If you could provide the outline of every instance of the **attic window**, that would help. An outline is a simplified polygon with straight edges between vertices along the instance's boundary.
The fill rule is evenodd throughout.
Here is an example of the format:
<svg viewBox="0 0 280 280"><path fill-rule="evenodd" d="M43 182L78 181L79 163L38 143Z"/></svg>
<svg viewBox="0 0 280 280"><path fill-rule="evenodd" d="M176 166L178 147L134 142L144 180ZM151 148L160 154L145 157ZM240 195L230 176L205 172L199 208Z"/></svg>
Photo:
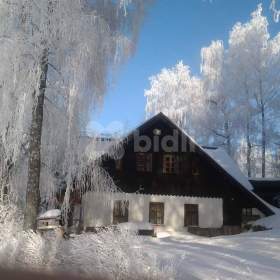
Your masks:
<svg viewBox="0 0 280 280"><path fill-rule="evenodd" d="M136 170L139 172L152 172L152 154L150 153L137 153L136 156Z"/></svg>
<svg viewBox="0 0 280 280"><path fill-rule="evenodd" d="M165 154L163 157L163 173L166 174L174 174L178 173L178 163L177 156L173 154Z"/></svg>
<svg viewBox="0 0 280 280"><path fill-rule="evenodd" d="M196 159L194 159L192 163L192 174L193 176L197 176L200 175L199 164L198 160Z"/></svg>

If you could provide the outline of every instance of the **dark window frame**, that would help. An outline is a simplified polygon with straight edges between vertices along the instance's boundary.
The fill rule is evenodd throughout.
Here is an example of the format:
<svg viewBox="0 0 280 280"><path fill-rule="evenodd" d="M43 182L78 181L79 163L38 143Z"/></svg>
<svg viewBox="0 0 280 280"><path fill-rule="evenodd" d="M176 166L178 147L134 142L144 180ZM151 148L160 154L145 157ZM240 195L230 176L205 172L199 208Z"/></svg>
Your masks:
<svg viewBox="0 0 280 280"><path fill-rule="evenodd" d="M162 158L162 173L167 175L172 174L178 174L179 172L179 158L177 154L167 153L165 153Z"/></svg>
<svg viewBox="0 0 280 280"><path fill-rule="evenodd" d="M139 172L143 172L148 173L152 172L153 168L153 154L151 153L136 153L135 164L136 162L136 171Z"/></svg>
<svg viewBox="0 0 280 280"><path fill-rule="evenodd" d="M162 202L150 202L149 207L149 222L155 225L164 225L164 203Z"/></svg>
<svg viewBox="0 0 280 280"><path fill-rule="evenodd" d="M184 204L184 225L185 227L192 226L199 226L199 204Z"/></svg>

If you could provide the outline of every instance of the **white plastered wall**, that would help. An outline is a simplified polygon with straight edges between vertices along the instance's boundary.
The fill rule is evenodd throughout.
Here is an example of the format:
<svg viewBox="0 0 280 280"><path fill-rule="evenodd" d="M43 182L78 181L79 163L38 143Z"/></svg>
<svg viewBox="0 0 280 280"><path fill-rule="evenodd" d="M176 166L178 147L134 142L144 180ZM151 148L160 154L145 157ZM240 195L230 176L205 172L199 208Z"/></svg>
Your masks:
<svg viewBox="0 0 280 280"><path fill-rule="evenodd" d="M129 216L128 218L129 222L149 222L149 206L150 202L160 202L164 203L164 227L171 230L184 230L184 204L199 204L199 227L204 228L220 228L223 224L223 203L222 199L218 198L189 197L181 196L152 195L138 194L131 194L119 193L109 194L89 192L84 195L82 203L84 215L84 227L95 227L104 226L112 224L113 216L113 205L115 200L125 200L129 201Z"/></svg>

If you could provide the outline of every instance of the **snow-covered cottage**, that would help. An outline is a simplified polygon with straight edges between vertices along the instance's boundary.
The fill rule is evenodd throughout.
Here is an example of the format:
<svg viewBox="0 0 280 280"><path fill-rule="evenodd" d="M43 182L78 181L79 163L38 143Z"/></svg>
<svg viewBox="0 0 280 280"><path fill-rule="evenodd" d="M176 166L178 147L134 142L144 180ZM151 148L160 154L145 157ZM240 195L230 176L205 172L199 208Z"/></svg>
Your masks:
<svg viewBox="0 0 280 280"><path fill-rule="evenodd" d="M82 200L83 212L83 228L91 228L123 222L151 223L155 226L178 230L187 229L192 232L207 229L241 228L242 224L257 217L268 216L274 214L272 207L256 195L251 184L234 162L223 149L200 146L188 135L163 114L159 113L155 116L130 133L123 141L123 153L121 158L115 159L104 156L102 162L103 166L111 176L116 184L124 193L118 193L111 195L109 203L105 204L101 202L100 194L89 192L84 195Z"/></svg>

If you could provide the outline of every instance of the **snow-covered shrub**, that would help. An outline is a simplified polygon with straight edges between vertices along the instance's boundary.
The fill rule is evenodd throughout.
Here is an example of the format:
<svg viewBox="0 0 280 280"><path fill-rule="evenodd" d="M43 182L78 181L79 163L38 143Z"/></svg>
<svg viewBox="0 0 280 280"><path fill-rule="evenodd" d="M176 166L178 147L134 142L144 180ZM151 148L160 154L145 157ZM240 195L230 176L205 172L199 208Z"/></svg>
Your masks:
<svg viewBox="0 0 280 280"><path fill-rule="evenodd" d="M36 269L43 264L43 252L45 243L41 236L37 234L32 231L22 231L22 215L15 205L11 204L0 204L0 266L11 267Z"/></svg>
<svg viewBox="0 0 280 280"><path fill-rule="evenodd" d="M174 271L171 264L161 267L157 260L156 256L148 252L144 252L143 247L144 238L137 235L129 230L118 228L117 230L111 229L102 231L96 234L89 233L76 236L75 238L62 242L59 251L59 256L57 256L57 269L67 269L71 268L72 273L78 273L87 276L95 275L104 277L110 279L174 279Z"/></svg>
<svg viewBox="0 0 280 280"><path fill-rule="evenodd" d="M143 247L144 237L137 236L133 230L129 230L125 227L121 227L114 229L103 230L96 234L88 233L77 235L67 240L63 239L61 234L57 234L41 235L32 231L22 231L22 214L13 204L6 205L0 204L0 266L12 268L33 269L31 270L54 272L68 272L79 275L88 276L101 276L110 279L174 279L174 270L172 265L168 263L164 265L159 263L155 255L149 252L144 251Z"/></svg>

